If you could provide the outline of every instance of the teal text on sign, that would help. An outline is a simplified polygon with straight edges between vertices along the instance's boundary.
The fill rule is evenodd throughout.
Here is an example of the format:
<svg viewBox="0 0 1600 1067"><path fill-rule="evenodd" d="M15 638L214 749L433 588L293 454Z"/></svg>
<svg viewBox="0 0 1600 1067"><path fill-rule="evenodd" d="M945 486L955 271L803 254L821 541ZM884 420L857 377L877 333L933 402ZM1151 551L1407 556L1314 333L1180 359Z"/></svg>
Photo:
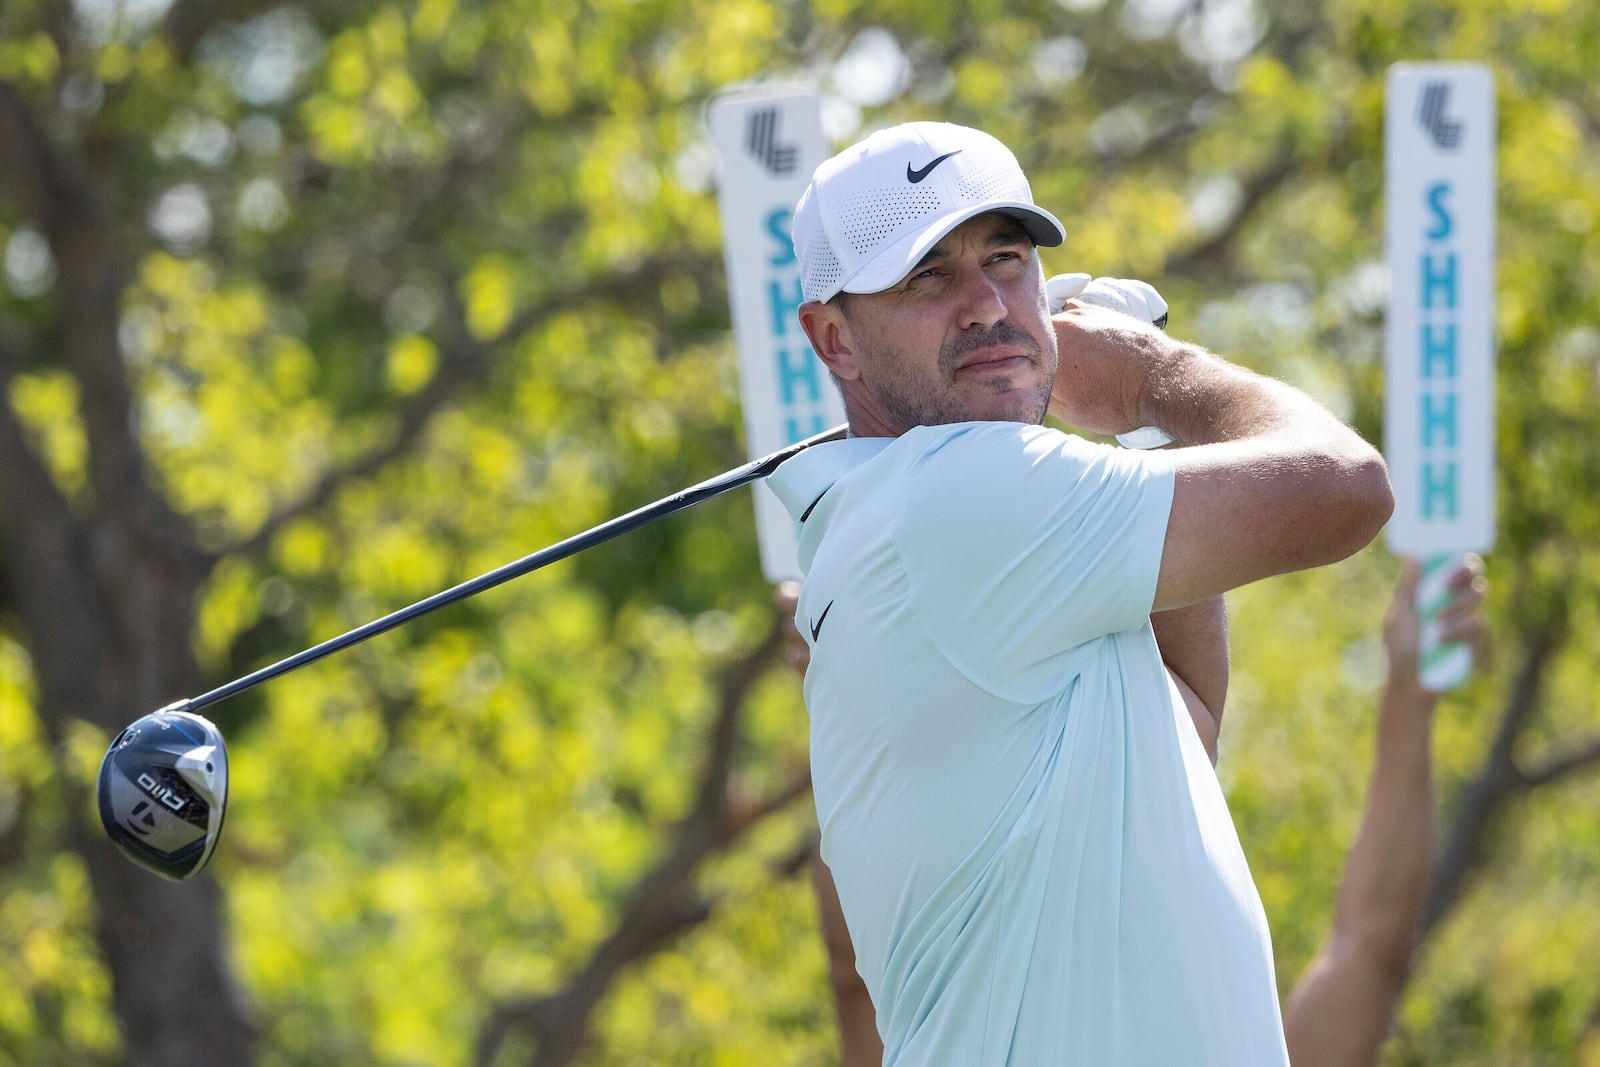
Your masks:
<svg viewBox="0 0 1600 1067"><path fill-rule="evenodd" d="M770 350L774 357L773 377L785 423L785 433L791 443L822 432L827 428L821 367L799 324L798 310L804 300L800 278L796 272L797 260L790 235L792 208L780 207L768 212L766 230L772 248L766 262L776 269L766 282L769 310Z"/></svg>
<svg viewBox="0 0 1600 1067"><path fill-rule="evenodd" d="M1454 229L1450 205L1452 189L1447 181L1431 185L1425 193L1425 238L1419 263L1420 344L1419 445L1422 516L1427 519L1454 519L1461 514L1460 366L1457 352L1459 296L1459 258L1449 239Z"/></svg>

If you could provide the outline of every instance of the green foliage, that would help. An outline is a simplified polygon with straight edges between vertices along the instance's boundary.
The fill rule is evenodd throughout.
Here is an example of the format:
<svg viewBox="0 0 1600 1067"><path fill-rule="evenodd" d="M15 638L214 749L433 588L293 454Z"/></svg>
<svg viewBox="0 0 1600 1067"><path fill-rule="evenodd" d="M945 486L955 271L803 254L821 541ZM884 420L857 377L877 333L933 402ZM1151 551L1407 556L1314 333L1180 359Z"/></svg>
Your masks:
<svg viewBox="0 0 1600 1067"><path fill-rule="evenodd" d="M150 478L216 557L189 641L210 683L241 674L726 468L740 458L736 385L703 112L712 93L745 80L816 76L830 93L829 132L840 140L893 119L942 117L987 127L1014 146L1070 237L1046 267L1154 279L1173 304L1173 331L1310 389L1375 439L1381 435L1382 78L1395 60L1455 58L1489 63L1498 85L1500 542L1490 560L1495 660L1439 714L1438 751L1444 815L1481 760L1531 634L1565 627L1525 756L1532 761L1594 735L1595 668L1583 637L1600 624L1596 293L1600 291L1600 8L1579 1L1341 0L1292 12L1265 5L1137 5L1096 1L792 5L751 0L419 0L289 4L212 28L189 49L163 30L159 5L20 3L0 6L0 87L46 116L51 144L78 165L107 156L105 254L121 266L120 340ZM584 963L694 801L722 668L758 645L771 624L747 500L731 496L584 554L214 708L233 752L231 816L213 867L227 898L229 949L259 1017L262 1064L464 1064L494 1003L559 990ZM1261 583L1232 597L1236 662L1220 771L1270 917L1285 991L1321 941L1364 792L1381 652L1375 636L1396 566L1380 545L1333 569ZM1481 874L1424 954L1388 1063L1597 1062L1596 781L1592 773L1516 800L1496 825ZM826 969L808 880L773 875L813 829L803 798L707 867L698 887L721 902L709 921L624 973L599 1010L583 1063L825 1064L836 1060ZM106 738L78 732L56 752L39 726L34 666L0 595L0 1060L110 1063L119 1047L86 875L66 846L87 757ZM88 506L81 387L57 355L66 299L54 265L25 258L44 222L0 173L0 250L12 248L0 292L0 346L24 355L6 399L65 495ZM746 799L772 795L804 766L805 722L793 676L774 666L749 696L733 786ZM868 29L893 40L905 75L888 99L868 98L832 67ZM335 491L302 509L326 478Z"/></svg>

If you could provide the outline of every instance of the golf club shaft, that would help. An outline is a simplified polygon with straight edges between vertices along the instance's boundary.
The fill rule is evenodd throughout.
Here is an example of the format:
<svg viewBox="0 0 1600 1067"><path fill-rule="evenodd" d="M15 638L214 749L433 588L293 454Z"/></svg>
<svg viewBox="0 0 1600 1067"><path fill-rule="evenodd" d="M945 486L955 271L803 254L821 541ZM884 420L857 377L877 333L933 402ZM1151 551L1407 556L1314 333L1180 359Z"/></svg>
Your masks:
<svg viewBox="0 0 1600 1067"><path fill-rule="evenodd" d="M604 542L633 529L769 475L784 462L811 446L844 438L848 427L841 425L640 508L436 594L195 697L178 701L161 710L192 711L239 693L404 624L437 609L459 601Z"/></svg>

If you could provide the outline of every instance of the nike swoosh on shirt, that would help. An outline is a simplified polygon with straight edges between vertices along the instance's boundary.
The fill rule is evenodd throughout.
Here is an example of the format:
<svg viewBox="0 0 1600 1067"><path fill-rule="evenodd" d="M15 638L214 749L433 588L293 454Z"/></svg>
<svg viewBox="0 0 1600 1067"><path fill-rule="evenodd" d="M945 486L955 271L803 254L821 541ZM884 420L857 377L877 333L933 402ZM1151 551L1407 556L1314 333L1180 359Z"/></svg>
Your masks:
<svg viewBox="0 0 1600 1067"><path fill-rule="evenodd" d="M907 166L906 175L908 181L913 184L921 183L938 165L952 156L958 154L962 150L956 150L937 157L919 169L913 169L908 162Z"/></svg>
<svg viewBox="0 0 1600 1067"><path fill-rule="evenodd" d="M830 600L829 604L825 607L820 617L810 625L813 642L818 640L822 626L834 602Z"/></svg>

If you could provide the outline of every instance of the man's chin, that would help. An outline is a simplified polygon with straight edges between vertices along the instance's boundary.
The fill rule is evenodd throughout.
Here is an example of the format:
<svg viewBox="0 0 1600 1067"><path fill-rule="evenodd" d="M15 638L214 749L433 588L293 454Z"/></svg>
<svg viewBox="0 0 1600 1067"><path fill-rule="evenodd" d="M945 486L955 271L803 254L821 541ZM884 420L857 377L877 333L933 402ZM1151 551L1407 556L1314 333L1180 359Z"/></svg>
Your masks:
<svg viewBox="0 0 1600 1067"><path fill-rule="evenodd" d="M1049 402L1049 392L1045 389L1007 389L999 393L991 392L977 396L952 397L948 403L918 408L906 405L885 408L891 414L890 421L905 427L947 425L971 422L1008 422L1037 425L1043 422Z"/></svg>
<svg viewBox="0 0 1600 1067"><path fill-rule="evenodd" d="M1036 424L1042 423L1048 406L1049 396L1047 390L1042 396L1038 390L1031 391L1018 389L1008 391L1000 396L990 398L989 402L972 405L973 413L966 421L997 421Z"/></svg>

